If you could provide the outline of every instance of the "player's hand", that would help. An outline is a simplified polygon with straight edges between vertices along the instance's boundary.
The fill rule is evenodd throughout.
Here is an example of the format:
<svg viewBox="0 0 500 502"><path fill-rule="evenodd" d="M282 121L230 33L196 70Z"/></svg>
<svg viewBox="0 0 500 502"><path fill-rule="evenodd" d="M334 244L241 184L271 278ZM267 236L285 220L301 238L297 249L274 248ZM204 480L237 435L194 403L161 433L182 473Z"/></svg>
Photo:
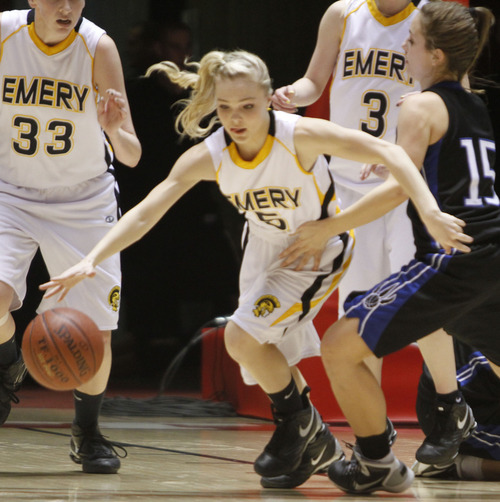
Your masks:
<svg viewBox="0 0 500 502"><path fill-rule="evenodd" d="M292 85L288 85L277 89L276 89L272 97L272 105L275 110L283 111L290 113L297 113L297 106L293 102L295 92Z"/></svg>
<svg viewBox="0 0 500 502"><path fill-rule="evenodd" d="M297 263L294 269L298 271L303 270L305 266L313 259L313 266L312 270L319 270L321 257L332 234L326 231L325 219L321 221L313 221L302 224L293 235L297 240L282 252L279 257L283 259L281 266L286 267L297 261Z"/></svg>
<svg viewBox="0 0 500 502"><path fill-rule="evenodd" d="M466 224L464 221L450 214L439 211L436 211L422 218L428 231L431 235L439 244L443 248L447 254L451 253L453 249L466 253L472 250L466 245L474 242L472 237L464 233L464 228Z"/></svg>
<svg viewBox="0 0 500 502"><path fill-rule="evenodd" d="M389 169L385 165L381 164L365 164L361 167L360 174L360 180L366 180L369 176L372 173L383 179L387 179L390 173Z"/></svg>
<svg viewBox="0 0 500 502"><path fill-rule="evenodd" d="M46 291L43 298L48 298L59 295L58 301L62 301L68 293L70 289L87 277L94 277L96 274L96 269L88 260L83 260L58 276L53 277L47 282L39 286L39 290Z"/></svg>
<svg viewBox="0 0 500 502"><path fill-rule="evenodd" d="M127 112L124 99L121 93L113 89L107 89L104 96L99 96L98 107L98 121L102 128L106 133L111 134L119 129L127 116Z"/></svg>

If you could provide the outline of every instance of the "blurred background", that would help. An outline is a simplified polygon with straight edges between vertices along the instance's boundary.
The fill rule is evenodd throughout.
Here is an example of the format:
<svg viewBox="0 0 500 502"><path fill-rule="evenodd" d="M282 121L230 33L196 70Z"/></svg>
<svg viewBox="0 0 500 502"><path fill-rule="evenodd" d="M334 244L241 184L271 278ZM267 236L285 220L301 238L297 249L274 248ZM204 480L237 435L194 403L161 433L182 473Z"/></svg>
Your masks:
<svg viewBox="0 0 500 502"><path fill-rule="evenodd" d="M122 59L134 125L143 146L143 156L139 165L132 171L116 162L116 172L121 194L121 207L124 212L141 200L155 185L166 177L176 159L192 143L180 140L174 129L175 102L184 96L183 92L158 74L147 80L141 76L152 63L168 59L182 65L186 56L196 60L212 49L244 49L256 53L267 62L275 88L291 83L304 74L314 48L319 20L332 1L274 0L87 0L83 15L106 30L116 43ZM197 186L178 203L145 238L122 253L123 281L120 325L113 338L114 359L110 385L147 387L156 388L164 372L174 358L193 338L201 326L218 316L230 315L237 303L240 250L239 238L243 220L219 193L215 183ZM472 6L482 5L492 9L498 21L487 49L478 64L478 75L496 83L497 87L485 86L485 98L490 110L498 142L500 138L500 0L469 0ZM40 296L35 286L46 280L46 271L38 256L30 272L31 289L22 309L15 313L19 338L34 315ZM176 388L198 389L200 377L200 344L194 344L184 360L174 383ZM29 8L27 0L0 0L0 10ZM496 167L498 173L500 155Z"/></svg>

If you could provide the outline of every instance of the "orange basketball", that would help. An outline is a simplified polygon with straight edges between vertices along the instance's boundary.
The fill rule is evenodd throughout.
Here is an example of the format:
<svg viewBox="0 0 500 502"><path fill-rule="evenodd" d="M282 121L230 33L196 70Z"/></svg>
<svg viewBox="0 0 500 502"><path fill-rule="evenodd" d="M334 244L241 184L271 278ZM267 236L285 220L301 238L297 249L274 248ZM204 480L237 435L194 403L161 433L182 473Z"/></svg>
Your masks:
<svg viewBox="0 0 500 502"><path fill-rule="evenodd" d="M32 377L40 384L52 390L72 390L84 384L94 376L102 364L104 353L104 341L97 325L85 314L77 310L69 308L54 308L36 316L29 324L25 331L22 342L22 353L27 368Z"/></svg>

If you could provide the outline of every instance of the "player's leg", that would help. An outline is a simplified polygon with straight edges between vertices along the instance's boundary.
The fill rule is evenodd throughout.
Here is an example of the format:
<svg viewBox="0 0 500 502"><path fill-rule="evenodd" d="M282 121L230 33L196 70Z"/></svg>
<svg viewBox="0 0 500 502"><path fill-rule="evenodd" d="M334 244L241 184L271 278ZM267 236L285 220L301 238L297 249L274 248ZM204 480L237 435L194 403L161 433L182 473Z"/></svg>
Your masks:
<svg viewBox="0 0 500 502"><path fill-rule="evenodd" d="M240 274L240 291L239 306L226 329L225 336L227 351L240 365L245 384L259 384L268 395L271 401L276 428L270 441L255 463L255 472L266 477L274 477L292 473L300 466L305 449L323 427L321 417L309 400L308 390L302 378L292 368L303 358L319 355L319 339L312 320L335 287L347 268L352 247L352 239L346 234L342 238L331 242L325 251L318 271L306 270L300 272L282 267L279 254L291 241L279 239L276 243L251 232L246 246Z"/></svg>
<svg viewBox="0 0 500 502"><path fill-rule="evenodd" d="M322 421L317 411L310 402L308 396L308 388L300 389L301 382L297 385L286 358L274 344L268 343L261 343L241 328L235 323L230 321L225 330L225 342L228 353L260 386L269 397L271 401L276 429L270 441L255 462L254 466L257 473L263 476L272 477L290 473L298 467L308 443L315 437L322 427Z"/></svg>
<svg viewBox="0 0 500 502"><path fill-rule="evenodd" d="M374 221L369 224L358 227L355 231L356 240L355 247L351 262L338 287L338 316L339 320L344 314L344 302L352 291L366 291L385 278L392 272L389 253L386 246L386 226L385 217ZM363 194L342 186L337 186L337 192L340 198L342 208L347 208L362 198ZM366 363L376 377L379 383L381 382L383 360L371 355L367 358Z"/></svg>
<svg viewBox="0 0 500 502"><path fill-rule="evenodd" d="M323 362L336 398L356 437L356 444L350 461L342 460L332 463L328 472L330 479L346 492L365 493L381 490L400 492L409 487L413 479L413 473L395 457L391 450L386 429L386 409L385 398L378 382L364 361L371 351L358 333L359 320L355 318L349 319L344 317L328 329L323 338L321 347Z"/></svg>
<svg viewBox="0 0 500 502"><path fill-rule="evenodd" d="M466 405L457 384L455 369L455 362L452 338L443 331L440 331L418 340L418 346L436 385L437 397L436 409L440 410L441 422L445 423L453 420L452 415L458 413L460 417L467 412ZM407 202L399 206L384 217L387 227L387 242L391 273L395 273L410 261L414 254L415 248L411 223L406 214ZM417 458L426 458L429 462L432 458L434 463L447 462L446 458L451 459L457 454L458 444L454 436L459 433L452 427L445 427L434 431L430 437L426 438L416 454ZM467 431L472 424L467 423Z"/></svg>
<svg viewBox="0 0 500 502"><path fill-rule="evenodd" d="M19 402L15 393L19 388L26 374L26 369L19 349L16 342L15 335L15 325L14 320L9 310L14 297L14 290L7 284L0 280L0 426L6 421L10 413L12 402Z"/></svg>
<svg viewBox="0 0 500 502"><path fill-rule="evenodd" d="M326 471L329 465L334 461L344 457L344 454L339 443L330 431L328 424L323 423L321 429L305 449L299 466L293 471L288 474L272 477L264 475L261 479L261 485L266 488L276 488L280 489L289 488L294 488L306 482L313 474ZM295 366L290 368L295 382L301 394L307 387L307 383L299 369Z"/></svg>
<svg viewBox="0 0 500 502"><path fill-rule="evenodd" d="M419 340L418 344L428 369L432 377L436 392L435 399L433 405L435 417L434 424L431 430L426 432L426 438L416 452L416 461L430 465L443 465L450 464L458 453L460 444L464 438L468 436L475 425L474 416L458 387L456 376L456 368L453 344L453 339L443 329Z"/></svg>
<svg viewBox="0 0 500 502"><path fill-rule="evenodd" d="M92 318L103 334L105 345L104 360L100 369L93 379L74 391L75 416L73 421L70 456L72 460L81 465L84 472L109 474L117 472L121 464L118 455L125 456L118 450L119 446L105 439L98 428L99 415L109 377L111 362L111 331L117 328L121 277L119 255L114 255L99 265L96 277L89 281L84 281L70 291L62 302L57 302L57 298L42 299L38 312L59 306L78 309ZM82 259L90 250L111 228L116 220L117 206L112 176L104 175L74 188L74 198L71 187L65 190L67 198L76 200L71 203L71 211L67 210L66 203L62 202L58 218L53 218L54 208L39 207L43 218L43 234L39 236L40 248L50 276L57 275Z"/></svg>
<svg viewBox="0 0 500 502"><path fill-rule="evenodd" d="M10 312L21 307L23 299L26 293L26 279L30 265L36 252L38 245L30 236L30 230L33 223L26 212L17 210L16 203L25 199L21 197L12 197L7 190L1 190L0 195L0 425L6 421L10 412L12 402L18 403L18 399L15 394L26 374L26 370L21 353L15 338L15 322Z"/></svg>
<svg viewBox="0 0 500 502"><path fill-rule="evenodd" d="M99 416L109 377L111 366L111 331L101 331L105 343L104 358L100 369L92 379L74 391L75 416L72 426L71 451L70 456L76 463L81 464L84 472L112 474L118 471L121 463L118 457L126 455L125 450L117 445L105 439L102 435L99 428Z"/></svg>

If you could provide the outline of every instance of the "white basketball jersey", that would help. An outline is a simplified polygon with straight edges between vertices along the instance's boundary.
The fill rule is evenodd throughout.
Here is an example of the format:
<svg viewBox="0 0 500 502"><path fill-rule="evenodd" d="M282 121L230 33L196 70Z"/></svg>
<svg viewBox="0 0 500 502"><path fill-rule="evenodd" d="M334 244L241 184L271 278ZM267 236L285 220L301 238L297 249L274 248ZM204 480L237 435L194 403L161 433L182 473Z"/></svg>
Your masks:
<svg viewBox="0 0 500 502"><path fill-rule="evenodd" d="M55 46L46 46L36 34L34 27L34 10L3 11L1 21L1 52L0 65L1 87L0 126L0 178L4 181L17 186L39 189L73 185L100 175L106 171L111 161L111 152L97 119L97 92L93 83L93 62L98 41L105 32L89 21L82 18L69 37Z"/></svg>
<svg viewBox="0 0 500 502"><path fill-rule="evenodd" d="M235 145L221 127L204 141L212 157L220 190L225 196L240 212L244 213L250 224L250 229L275 239L293 232L304 222L315 220L335 214L337 210L333 180L324 157L320 156L311 171L307 172L300 164L296 155L293 137L295 125L300 116L275 111L270 113L271 120L269 133L263 147L253 161L246 161L241 158Z"/></svg>
<svg viewBox="0 0 500 502"><path fill-rule="evenodd" d="M330 118L333 122L349 128L361 130L388 141L395 142L398 110L396 105L403 94L418 90L418 85L409 78L405 68L405 57L402 45L408 36L411 22L417 10L414 4L410 2L404 10L391 17L386 17L378 10L375 0L350 0L347 4L344 24L339 53L330 92ZM336 183L364 193L381 180L372 174L366 181L359 180L360 164L343 159L333 158L331 164ZM428 1L421 0L419 7Z"/></svg>

